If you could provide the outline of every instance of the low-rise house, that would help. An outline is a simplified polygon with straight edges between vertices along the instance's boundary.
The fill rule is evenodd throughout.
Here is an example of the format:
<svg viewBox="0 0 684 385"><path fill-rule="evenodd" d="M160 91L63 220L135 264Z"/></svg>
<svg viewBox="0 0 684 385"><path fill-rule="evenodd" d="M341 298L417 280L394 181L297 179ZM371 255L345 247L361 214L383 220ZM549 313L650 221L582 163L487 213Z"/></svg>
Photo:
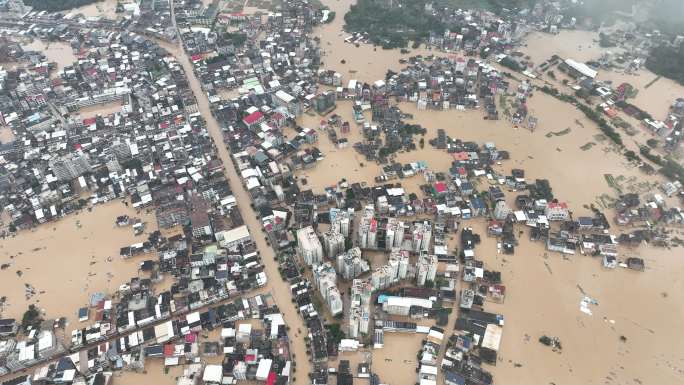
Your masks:
<svg viewBox="0 0 684 385"><path fill-rule="evenodd" d="M568 207L566 203L551 202L547 204L545 210L545 214L549 221L566 221L570 219L570 213Z"/></svg>

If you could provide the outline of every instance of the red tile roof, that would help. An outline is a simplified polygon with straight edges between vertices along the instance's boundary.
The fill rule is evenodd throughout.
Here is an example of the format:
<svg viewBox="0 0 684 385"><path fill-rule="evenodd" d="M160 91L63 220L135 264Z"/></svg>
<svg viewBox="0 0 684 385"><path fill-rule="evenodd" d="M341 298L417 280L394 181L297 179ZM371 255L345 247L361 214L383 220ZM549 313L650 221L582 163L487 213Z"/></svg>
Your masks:
<svg viewBox="0 0 684 385"><path fill-rule="evenodd" d="M258 121L263 118L263 114L259 111L258 111L246 116L243 120L245 124L250 125L255 123Z"/></svg>
<svg viewBox="0 0 684 385"><path fill-rule="evenodd" d="M444 182L438 182L434 184L434 188L437 193L442 193L446 191L447 190L447 186L446 185Z"/></svg>
<svg viewBox="0 0 684 385"><path fill-rule="evenodd" d="M548 204L549 209L550 208L559 208L566 209L568 208L567 204L563 202L559 203L556 202L552 202Z"/></svg>
<svg viewBox="0 0 684 385"><path fill-rule="evenodd" d="M165 346L164 344L164 356L167 357L172 357L174 354L174 345L170 344L166 344Z"/></svg>
<svg viewBox="0 0 684 385"><path fill-rule="evenodd" d="M267 378L266 385L274 385L276 380L276 373L272 371L271 371L268 376Z"/></svg>

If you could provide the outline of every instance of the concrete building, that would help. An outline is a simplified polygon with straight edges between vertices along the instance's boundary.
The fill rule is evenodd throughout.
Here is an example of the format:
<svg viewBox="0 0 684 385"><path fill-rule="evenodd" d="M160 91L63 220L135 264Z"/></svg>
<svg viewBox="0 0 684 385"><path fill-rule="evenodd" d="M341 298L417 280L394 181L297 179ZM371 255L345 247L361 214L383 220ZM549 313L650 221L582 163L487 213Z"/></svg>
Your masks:
<svg viewBox="0 0 684 385"><path fill-rule="evenodd" d="M121 166L116 156L112 154L111 154L106 157L106 159L105 163L109 172L113 172L120 173L122 170Z"/></svg>
<svg viewBox="0 0 684 385"><path fill-rule="evenodd" d="M358 235L359 246L363 249L368 248L372 249L377 248L377 235L378 225L377 220L374 216L374 209L371 204L364 209L363 215L359 224Z"/></svg>
<svg viewBox="0 0 684 385"><path fill-rule="evenodd" d="M330 217L331 229L336 231L343 235L346 238L350 236L350 230L354 212L353 208L351 208L344 210L337 208L331 208L329 213Z"/></svg>
<svg viewBox="0 0 684 385"><path fill-rule="evenodd" d="M570 214L566 203L551 202L547 204L545 210L545 214L549 221L565 221L570 219Z"/></svg>
<svg viewBox="0 0 684 385"><path fill-rule="evenodd" d="M428 252L432 236L432 226L431 222L426 220L422 222L414 222L412 230L412 251L416 253L422 252Z"/></svg>
<svg viewBox="0 0 684 385"><path fill-rule="evenodd" d="M233 376L236 380L246 380L247 366L245 362L244 361L240 361L236 363L236 364L233 368L232 372Z"/></svg>
<svg viewBox="0 0 684 385"><path fill-rule="evenodd" d="M382 304L382 309L389 314L393 315L408 316L412 307L418 308L431 309L433 305L433 301L428 299L409 297L385 296L378 296L378 303Z"/></svg>
<svg viewBox="0 0 684 385"><path fill-rule="evenodd" d="M55 176L60 180L69 181L82 175L90 170L90 163L87 155L82 153L73 153L63 157L51 160L49 164Z"/></svg>
<svg viewBox="0 0 684 385"><path fill-rule="evenodd" d="M115 138L110 147L110 149L115 156L120 160L124 160L130 158L132 154L132 152L129 144L124 141L120 138Z"/></svg>
<svg viewBox="0 0 684 385"><path fill-rule="evenodd" d="M373 291L381 290L391 286L403 279L405 279L412 275L409 272L409 252L398 248L393 248L392 250L387 264L376 269L371 276L371 286Z"/></svg>
<svg viewBox="0 0 684 385"><path fill-rule="evenodd" d="M343 313L343 302L338 287L329 287L326 294L327 304L332 316L334 317Z"/></svg>
<svg viewBox="0 0 684 385"><path fill-rule="evenodd" d="M334 259L345 251L345 237L341 234L332 229L323 234L323 244L327 258Z"/></svg>
<svg viewBox="0 0 684 385"><path fill-rule="evenodd" d="M389 258L389 262L397 261L397 271L396 280L402 280L407 278L409 274L409 252L396 247L391 250Z"/></svg>
<svg viewBox="0 0 684 385"><path fill-rule="evenodd" d="M335 316L342 313L343 307L341 296L336 284L336 272L332 265L328 262L321 264L317 264L312 267L314 277L314 281L322 297L326 303L332 315Z"/></svg>
<svg viewBox="0 0 684 385"><path fill-rule="evenodd" d="M362 253L360 248L355 247L337 256L337 271L344 279L349 280L353 279L370 270L370 266L366 260L362 259Z"/></svg>
<svg viewBox="0 0 684 385"><path fill-rule="evenodd" d="M273 102L278 106L283 108L290 114L295 117L301 115L303 111L302 108L301 102L295 97L282 90L278 90L273 96Z"/></svg>
<svg viewBox="0 0 684 385"><path fill-rule="evenodd" d="M333 91L326 91L316 96L313 101L314 108L318 114L325 114L333 110L336 106L336 93Z"/></svg>
<svg viewBox="0 0 684 385"><path fill-rule="evenodd" d="M397 247L401 247L403 242L405 229L404 222L399 220L395 218L389 218L386 228L385 242L385 246L387 250Z"/></svg>
<svg viewBox="0 0 684 385"><path fill-rule="evenodd" d="M244 243L251 241L251 236L248 227L245 225L228 230L215 233L215 236L222 248L230 249Z"/></svg>
<svg viewBox="0 0 684 385"><path fill-rule="evenodd" d="M390 286L394 283L390 269L390 266L384 265L374 270L371 276L371 283L373 291L376 291L384 289Z"/></svg>
<svg viewBox="0 0 684 385"><path fill-rule="evenodd" d="M435 255L430 255L426 253L421 253L418 260L416 264L416 268L417 284L424 287L427 282L434 282L436 276L438 260Z"/></svg>
<svg viewBox="0 0 684 385"><path fill-rule="evenodd" d="M507 218L512 212L512 211L505 201L501 200L497 202L496 203L494 210L494 215L495 219L499 220L503 220Z"/></svg>
<svg viewBox="0 0 684 385"><path fill-rule="evenodd" d="M366 280L355 279L352 284L350 298L349 325L349 338L358 338L361 334L366 335L370 332L370 305L372 290L371 284Z"/></svg>
<svg viewBox="0 0 684 385"><path fill-rule="evenodd" d="M305 262L309 266L320 263L323 259L323 249L319 239L311 225L297 230L297 249L300 256Z"/></svg>

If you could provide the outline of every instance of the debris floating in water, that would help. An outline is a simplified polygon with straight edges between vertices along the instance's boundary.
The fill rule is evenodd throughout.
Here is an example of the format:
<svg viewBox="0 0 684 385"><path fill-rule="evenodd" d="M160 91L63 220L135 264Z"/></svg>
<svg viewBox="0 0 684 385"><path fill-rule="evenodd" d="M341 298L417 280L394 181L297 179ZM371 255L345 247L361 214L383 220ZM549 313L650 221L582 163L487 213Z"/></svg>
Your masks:
<svg viewBox="0 0 684 385"><path fill-rule="evenodd" d="M584 296L580 302L580 310L584 313L589 315L593 315L593 313L590 308L589 306L592 305L597 306L598 302L590 297L586 296Z"/></svg>

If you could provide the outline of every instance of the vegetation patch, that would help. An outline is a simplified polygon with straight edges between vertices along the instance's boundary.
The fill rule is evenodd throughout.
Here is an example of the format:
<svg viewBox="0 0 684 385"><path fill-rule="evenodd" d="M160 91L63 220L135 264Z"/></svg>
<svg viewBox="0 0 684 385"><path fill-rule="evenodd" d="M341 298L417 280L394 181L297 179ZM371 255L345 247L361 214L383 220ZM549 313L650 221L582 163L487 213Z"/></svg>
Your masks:
<svg viewBox="0 0 684 385"><path fill-rule="evenodd" d="M34 10L42 11L55 12L76 8L98 2L102 0L23 0L24 4L33 7Z"/></svg>
<svg viewBox="0 0 684 385"><path fill-rule="evenodd" d="M608 186L615 190L620 194L622 194L622 189L621 187L612 174L604 174L604 178L607 182Z"/></svg>
<svg viewBox="0 0 684 385"><path fill-rule="evenodd" d="M623 146L623 142L619 133L611 126L608 123L601 115L600 113L583 103L579 102L575 96L562 93L552 87L544 86L540 88L542 92L552 96L562 101L573 104L577 108L584 113L586 117L596 123L601 131L616 144L621 147Z"/></svg>
<svg viewBox="0 0 684 385"><path fill-rule="evenodd" d="M646 63L646 67L654 73L674 80L684 85L684 45L680 45L679 47L672 47L663 45L652 49Z"/></svg>
<svg viewBox="0 0 684 385"><path fill-rule="evenodd" d="M596 145L597 144L593 142L589 142L579 147L583 151L587 151L591 149L592 147Z"/></svg>
<svg viewBox="0 0 684 385"><path fill-rule="evenodd" d="M548 138L555 136L557 137L566 135L570 133L571 132L571 128L567 128L565 129L560 131L554 132L550 132L545 135Z"/></svg>
<svg viewBox="0 0 684 385"><path fill-rule="evenodd" d="M367 32L372 43L387 49L407 47L409 41L419 42L428 37L431 32L442 34L446 28L441 19L425 11L426 0L396 0L394 6L388 7L382 2L371 0L359 0L356 4L351 6L350 10L344 17L346 30L350 32Z"/></svg>

